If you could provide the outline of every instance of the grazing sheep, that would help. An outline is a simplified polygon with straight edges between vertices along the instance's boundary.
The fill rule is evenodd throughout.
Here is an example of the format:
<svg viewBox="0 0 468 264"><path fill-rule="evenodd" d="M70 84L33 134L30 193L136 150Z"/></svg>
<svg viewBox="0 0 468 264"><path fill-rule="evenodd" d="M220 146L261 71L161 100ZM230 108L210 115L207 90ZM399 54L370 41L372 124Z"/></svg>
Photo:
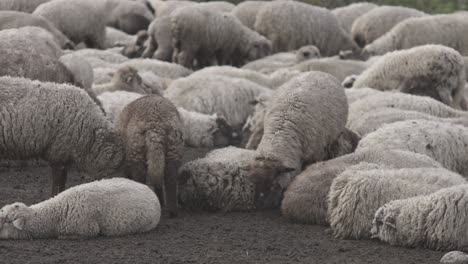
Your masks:
<svg viewBox="0 0 468 264"><path fill-rule="evenodd" d="M239 19L243 25L253 30L255 30L255 28L254 28L257 15L261 8L268 2L264 1L244 1L240 3L230 12Z"/></svg>
<svg viewBox="0 0 468 264"><path fill-rule="evenodd" d="M145 4L136 1L120 0L106 0L102 2L100 7L102 13L107 15L106 20L106 25L119 29L126 33L133 35L137 33L138 31L147 29L150 23L154 20L154 16ZM95 2L97 1L89 0L88 1Z"/></svg>
<svg viewBox="0 0 468 264"><path fill-rule="evenodd" d="M155 19L149 26L148 31L149 39L146 45L147 45L142 55L143 58L154 58L163 61L171 62L173 54L172 41L171 18L170 16L167 16Z"/></svg>
<svg viewBox="0 0 468 264"><path fill-rule="evenodd" d="M197 6L189 6L176 10L171 17L171 23L174 53L173 60L178 63L188 68L194 68L194 60L196 60L196 67L201 68L212 65L215 60L220 65L231 64L237 66L243 65L249 61L258 59L270 54L271 50L271 42L260 34L244 26L237 18L230 14L210 11Z"/></svg>
<svg viewBox="0 0 468 264"><path fill-rule="evenodd" d="M0 211L0 239L25 239L48 238L77 239L96 237L100 235L107 236L119 236L146 232L156 228L160 220L161 210L158 197L146 186L124 178L112 178L79 185L71 188L50 199L34 205L28 206L22 203L14 203L3 207ZM65 211L64 208L71 208Z"/></svg>
<svg viewBox="0 0 468 264"><path fill-rule="evenodd" d="M374 132L367 135L360 141L357 149L372 148L380 146L384 146L388 149L397 149L411 151L426 155L441 163L443 167L459 173L468 177L468 165L465 161L468 154L468 148L464 147L468 144L468 128L457 125L449 125L437 121L421 120L408 120L386 125Z"/></svg>
<svg viewBox="0 0 468 264"><path fill-rule="evenodd" d="M0 10L9 10L23 12L27 13L31 13L40 5L47 2L52 1L50 0L1 0L0 3Z"/></svg>
<svg viewBox="0 0 468 264"><path fill-rule="evenodd" d="M150 95L137 99L126 106L122 111L117 124L124 143L126 154L126 173L128 177L141 183L145 183L147 174L149 180L162 204L168 207L171 217L177 216L177 172L181 164L182 154L184 145L182 124L180 118L177 108L168 100L157 95Z"/></svg>
<svg viewBox="0 0 468 264"><path fill-rule="evenodd" d="M165 92L165 96L178 106L186 109L190 111L194 111L206 114L218 114L225 117L228 122L236 129L242 128L249 115L253 113L254 108L249 102L262 93L271 93L273 92L269 89L244 79L226 77L222 76L198 76L183 78L173 81Z"/></svg>
<svg viewBox="0 0 468 264"><path fill-rule="evenodd" d="M56 194L65 189L67 167L74 163L80 169L91 174L95 178L108 175L118 169L124 159L124 151L118 134L113 130L112 125L105 117L103 113L85 92L78 88L63 84L47 83L20 78L0 77L0 96L2 103L2 118L0 124L0 159L43 159L49 162L52 169L53 186L52 193ZM26 122L28 127L23 127Z"/></svg>
<svg viewBox="0 0 468 264"><path fill-rule="evenodd" d="M366 46L363 51L367 55L379 55L396 50L400 50L412 48L418 46L430 44L438 44L453 48L463 55L468 55L468 37L464 37L468 34L468 24L467 15L454 14L448 15L436 15L412 18L406 20L398 24L387 33Z"/></svg>
<svg viewBox="0 0 468 264"><path fill-rule="evenodd" d="M314 45L319 49L321 54L326 57L336 55L342 50L355 50L359 49L346 33L342 30L336 17L327 9L294 1L272 1L267 4L258 12L255 24L255 30L272 41L273 47L273 53L294 50L306 45Z"/></svg>
<svg viewBox="0 0 468 264"><path fill-rule="evenodd" d="M108 83L93 86L92 89L96 95L98 95L104 92L119 91L119 90L124 91L135 92L143 94L147 94L143 86L143 82L141 77L135 69L131 67L122 67L114 74L112 80Z"/></svg>
<svg viewBox="0 0 468 264"><path fill-rule="evenodd" d="M359 2L355 3L342 7L336 8L332 10L332 14L336 16L339 22L341 27L346 33L350 34L352 25L354 21L364 14L377 7L377 5L372 3L366 2Z"/></svg>
<svg viewBox="0 0 468 264"><path fill-rule="evenodd" d="M396 24L408 18L425 16L426 14L415 9L399 6L380 6L371 10L357 18L352 25L351 34L354 41L361 47L363 47L377 39L393 28Z"/></svg>
<svg viewBox="0 0 468 264"><path fill-rule="evenodd" d="M242 169L246 164L250 164L255 155L255 151L231 147L211 151L204 158L195 160L187 163L182 166L179 172L180 186L180 195L179 199L184 206L194 208L201 208L207 210L228 212L229 211L243 211L255 209L254 190L254 186L246 175L246 172Z"/></svg>
<svg viewBox="0 0 468 264"><path fill-rule="evenodd" d="M467 204L468 184L464 184L448 188L445 188L435 193L399 200L392 201L379 208L376 212L371 231L372 236L392 245L396 245L412 247L421 247L436 250L466 250L468 244L468 240L465 232L468 225L466 211Z"/></svg>
<svg viewBox="0 0 468 264"><path fill-rule="evenodd" d="M294 175L287 172L299 173L304 165L323 160L327 157L330 147L344 129L347 116L348 107L344 90L336 78L328 74L319 72L311 72L296 77L279 88L273 96L268 105L264 120L264 134L256 152L255 162L248 169L248 176L256 185L256 203L258 208L274 207L279 204L283 191L288 185Z"/></svg>
<svg viewBox="0 0 468 264"><path fill-rule="evenodd" d="M182 108L178 108L178 110L183 127L183 131L184 141L187 146L197 148L220 148L236 142L238 135L234 134L232 127L227 123L224 117L213 115L207 115L186 110ZM123 91L118 91L114 92L105 92L99 95L98 98L102 103L104 109L109 119L115 123L117 122L123 109L130 103L143 96L141 94Z"/></svg>
<svg viewBox="0 0 468 264"><path fill-rule="evenodd" d="M51 33L56 39L58 43L62 48L67 49L74 49L74 44L48 20L41 17L28 14L20 12L12 11L0 11L0 30L25 27L27 26L40 27L45 29Z"/></svg>
<svg viewBox="0 0 468 264"><path fill-rule="evenodd" d="M370 238L370 233L369 231L372 227L372 220L377 209L390 201L400 199L429 194L444 188L467 183L465 179L460 175L441 168L420 168L388 169L380 165L365 163L361 163L347 169L333 180L328 197L328 210L330 226L333 231L333 236L337 238L348 238L357 239Z"/></svg>
<svg viewBox="0 0 468 264"><path fill-rule="evenodd" d="M406 93L429 96L448 105L461 110L463 95L463 91L466 79L465 74L465 66L462 56L456 51L450 48L439 45L425 45L405 50L395 51L385 55L360 75L353 84L353 88L368 87L384 91L395 90Z"/></svg>
<svg viewBox="0 0 468 264"><path fill-rule="evenodd" d="M341 157L311 165L305 169L302 173L295 177L285 192L281 207L282 215L291 221L310 224L318 224L325 225L329 223L327 212L327 199L332 181L341 173L351 166L363 162L373 163L391 168L441 168L440 164L427 156L407 151L391 150L384 148L372 148L374 149L358 150L355 152Z"/></svg>
<svg viewBox="0 0 468 264"><path fill-rule="evenodd" d="M105 15L96 8L93 4L88 1L55 0L42 4L36 8L32 14L46 18L48 20L71 40L76 44L83 42L85 43L87 47L94 48L103 49L105 46L106 19Z"/></svg>
<svg viewBox="0 0 468 264"><path fill-rule="evenodd" d="M342 60L334 58L326 58L320 59L307 60L290 68L293 70L298 70L303 72L314 71L319 71L327 73L332 75L338 79L341 83L347 76L355 74L361 74L366 68L365 63L360 61L346 60Z"/></svg>
<svg viewBox="0 0 468 264"><path fill-rule="evenodd" d="M446 253L442 258L439 264L468 264L468 255L463 252L459 251L453 251Z"/></svg>

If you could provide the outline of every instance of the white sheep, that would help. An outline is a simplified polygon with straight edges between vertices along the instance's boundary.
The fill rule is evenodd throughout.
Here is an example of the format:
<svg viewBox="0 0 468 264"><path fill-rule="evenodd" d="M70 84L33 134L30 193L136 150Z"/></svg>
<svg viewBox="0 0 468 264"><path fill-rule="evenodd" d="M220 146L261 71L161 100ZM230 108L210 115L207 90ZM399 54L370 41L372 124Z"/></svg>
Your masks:
<svg viewBox="0 0 468 264"><path fill-rule="evenodd" d="M149 26L148 31L149 40L145 43L146 47L142 54L142 58L153 58L164 61L171 62L173 58L172 35L171 20L171 16L166 16L159 18L155 19Z"/></svg>
<svg viewBox="0 0 468 264"><path fill-rule="evenodd" d="M427 156L407 151L395 150L391 150L384 148L374 148L363 150L357 150L353 153L327 161L314 164L306 168L301 174L297 175L286 190L283 198L281 207L282 215L288 219L297 222L311 224L318 224L325 225L329 223L327 210L328 206L327 199L332 181L341 173L351 166L362 162L373 163L391 168L441 168L440 164Z"/></svg>
<svg viewBox="0 0 468 264"><path fill-rule="evenodd" d="M344 130L348 109L344 88L340 84L337 79L328 74L320 72L309 72L293 79L281 86L273 96L268 105L264 120L264 133L256 152L256 160L249 169L249 176L256 185L256 201L260 207L273 207L278 205L282 192L288 185L294 175L288 172L299 173L304 165L323 160L327 157L331 145L340 135Z"/></svg>
<svg viewBox="0 0 468 264"><path fill-rule="evenodd" d="M376 211L371 230L372 236L392 245L396 245L412 247L421 247L436 250L465 250L468 245L468 239L465 231L468 225L468 218L466 214L468 188L468 184L465 184L442 189L435 193L399 200L395 200L388 203L381 207Z"/></svg>
<svg viewBox="0 0 468 264"><path fill-rule="evenodd" d="M116 71L113 75L112 80L108 83L101 84L97 85L93 85L92 89L96 95L98 95L104 92L118 91L121 90L125 91L141 93L142 94L146 94L142 78L134 68L130 67L122 67Z"/></svg>
<svg viewBox="0 0 468 264"><path fill-rule="evenodd" d="M112 178L79 185L69 189L48 200L29 206L22 203L14 203L3 207L0 211L0 239L27 239L50 238L75 239L90 238L100 236L119 236L147 232L155 228L159 223L161 212L158 198L151 189L146 186L124 178Z"/></svg>
<svg viewBox="0 0 468 264"><path fill-rule="evenodd" d="M376 210L381 206L393 200L402 199L422 195L429 194L444 188L467 183L467 182L461 175L454 173L442 168L416 168L390 169L380 165L365 163L362 163L348 168L334 179L330 188L328 199L328 212L330 225L333 232L333 236L339 238L348 238L357 239L370 238L370 230L372 226L372 221Z"/></svg>
<svg viewBox="0 0 468 264"><path fill-rule="evenodd" d="M152 59L131 59L133 60L128 60L116 66L118 67L125 66L129 66L134 68L139 71L150 71L154 73L154 74L163 78L174 79L185 77L191 74L192 71L178 64L161 61L156 60Z"/></svg>
<svg viewBox="0 0 468 264"><path fill-rule="evenodd" d="M428 156L439 162L446 168L468 177L468 164L464 161L468 153L468 148L464 147L468 144L468 128L458 125L450 125L436 121L420 120L408 120L385 125L381 128L363 138L359 143L357 149L373 148L381 146L390 149L397 149L411 151Z"/></svg>
<svg viewBox="0 0 468 264"><path fill-rule="evenodd" d="M332 14L336 16L341 26L349 35L354 21L364 14L377 7L377 5L372 3L366 2L359 2L357 3L353 3L342 7L336 8L332 10Z"/></svg>
<svg viewBox="0 0 468 264"><path fill-rule="evenodd" d="M111 65L115 65L129 61L130 60L126 57L120 54L106 50L90 49L82 49L78 50L72 52L75 54L83 57L86 59L92 58L96 58L108 63ZM93 66L94 69L97 66ZM116 67L118 66L113 66Z"/></svg>
<svg viewBox="0 0 468 264"><path fill-rule="evenodd" d="M232 14L238 18L241 22L243 24L249 28L253 30L255 29L254 26L256 19L256 17L261 8L268 3L265 1L243 1L236 5L236 6L231 12Z"/></svg>
<svg viewBox="0 0 468 264"><path fill-rule="evenodd" d="M43 159L49 162L52 169L52 193L56 194L64 190L67 170L70 165L74 164L80 169L90 174L95 178L105 176L115 172L123 164L124 152L120 138L110 122L105 117L103 113L84 91L75 87L63 84L47 83L20 78L0 77L0 97L4 103L1 110L3 117L0 121L0 159ZM24 122L28 123L28 128L23 127Z"/></svg>
<svg viewBox="0 0 468 264"><path fill-rule="evenodd" d="M278 88L273 86L270 76L251 70L238 68L230 66L211 66L197 71L191 74L191 77L205 75L205 76L212 75L217 75L236 78L240 78L248 80L258 84L265 87L274 88Z"/></svg>
<svg viewBox="0 0 468 264"><path fill-rule="evenodd" d="M361 74L356 80L352 86L356 88L368 87L384 91L395 90L406 93L429 96L450 106L460 109L464 98L462 95L466 79L464 62L462 56L456 51L451 48L438 45L426 45L416 47L406 50L395 51L385 55Z"/></svg>
<svg viewBox="0 0 468 264"><path fill-rule="evenodd" d="M102 13L106 15L106 25L122 30L126 33L134 35L141 30L146 30L153 19L154 21L154 16L144 3L141 3L137 1L119 0L100 0L102 1L86 0L89 2L93 3Z"/></svg>
<svg viewBox="0 0 468 264"><path fill-rule="evenodd" d="M348 100L348 104L351 106L354 102L358 101L367 97L378 93L382 93L382 92L375 89L369 88L357 88L359 89L354 88L350 88L345 90L346 95ZM352 114L352 111L349 111L349 113L348 120ZM346 80L345 78L344 83Z"/></svg>
<svg viewBox="0 0 468 264"><path fill-rule="evenodd" d="M322 59L317 59L307 60L290 68L293 70L298 70L302 72L315 71L319 71L327 73L332 75L338 79L341 83L348 75L358 75L362 73L366 68L365 63L360 61L348 60L341 60L337 58L326 58Z"/></svg>
<svg viewBox="0 0 468 264"><path fill-rule="evenodd" d="M117 29L110 27L106 27L106 32L105 47L106 49L121 46L127 46L132 44L136 42L138 36L134 35L130 35L118 29Z"/></svg>

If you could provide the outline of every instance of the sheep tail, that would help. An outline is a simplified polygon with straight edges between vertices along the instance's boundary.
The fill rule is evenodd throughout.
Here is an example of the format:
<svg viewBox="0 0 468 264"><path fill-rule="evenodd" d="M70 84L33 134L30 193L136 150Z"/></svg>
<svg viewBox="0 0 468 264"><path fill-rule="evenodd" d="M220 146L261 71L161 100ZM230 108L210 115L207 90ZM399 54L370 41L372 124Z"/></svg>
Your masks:
<svg viewBox="0 0 468 264"><path fill-rule="evenodd" d="M148 131L146 134L147 160L147 171L149 179L150 184L154 187L155 192L162 204L164 204L164 194L163 190L164 182L165 160L165 151L164 142L161 142L161 139L158 134L153 131Z"/></svg>

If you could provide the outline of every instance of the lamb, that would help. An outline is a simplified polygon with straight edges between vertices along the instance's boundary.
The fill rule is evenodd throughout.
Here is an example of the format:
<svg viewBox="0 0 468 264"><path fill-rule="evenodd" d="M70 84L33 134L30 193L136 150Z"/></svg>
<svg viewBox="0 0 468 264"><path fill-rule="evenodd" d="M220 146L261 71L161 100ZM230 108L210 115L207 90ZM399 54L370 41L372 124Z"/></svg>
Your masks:
<svg viewBox="0 0 468 264"><path fill-rule="evenodd" d="M361 16L379 6L375 4L367 2L359 2L355 3L342 7L336 8L332 10L332 14L336 16L342 28L345 32L349 34L351 33L351 29L353 22Z"/></svg>
<svg viewBox="0 0 468 264"><path fill-rule="evenodd" d="M124 152L120 138L102 112L98 107L84 91L75 87L63 84L47 83L20 78L0 77L0 95L2 103L2 117L0 127L0 138L2 138L0 145L0 159L24 160L29 159L43 159L49 162L52 169L52 194L56 194L65 189L67 169L72 163L95 178L110 175L118 169L124 160ZM27 130L24 126L25 122L29 124Z"/></svg>
<svg viewBox="0 0 468 264"><path fill-rule="evenodd" d="M120 115L117 125L123 140L126 152L126 173L128 177L141 183L145 183L147 174L149 180L162 204L167 206L171 217L177 217L177 173L181 164L183 147L184 147L182 123L177 109L170 101L157 95L149 95L141 98L137 99L126 106Z"/></svg>
<svg viewBox="0 0 468 264"><path fill-rule="evenodd" d="M353 85L354 88L368 87L384 91L395 90L406 93L430 96L435 99L460 110L464 97L462 96L465 83L465 68L462 56L456 51L450 48L439 45L425 45L405 50L395 51L387 54L362 73L356 80Z"/></svg>
<svg viewBox="0 0 468 264"><path fill-rule="evenodd" d="M231 11L232 14L238 18L243 25L255 31L254 27L257 15L261 8L264 7L267 2L263 1L244 1L240 3Z"/></svg>
<svg viewBox="0 0 468 264"><path fill-rule="evenodd" d="M119 29L126 33L133 35L137 33L138 31L147 29L150 23L154 20L154 16L145 4L136 1L120 0L107 0L100 2L101 6L98 7L103 14L107 14L106 21L106 25ZM89 1L93 2L93 0L87 0Z"/></svg>
<svg viewBox="0 0 468 264"><path fill-rule="evenodd" d="M28 14L20 12L12 11L0 11L0 30L19 28L29 26L40 27L50 32L55 38L60 46L65 49L74 49L74 44L48 20L41 17Z"/></svg>
<svg viewBox="0 0 468 264"><path fill-rule="evenodd" d="M141 76L138 73L134 68L130 67L121 67L113 76L111 82L103 84L93 86L92 89L96 95L98 95L104 92L117 91L121 90L123 91L138 92L136 93L146 94Z"/></svg>
<svg viewBox="0 0 468 264"><path fill-rule="evenodd" d="M174 53L173 60L174 61L188 68L194 68L194 59L197 62L196 67L201 68L212 65L215 60L219 65L231 64L235 66L240 66L250 61L258 59L270 54L271 50L271 42L260 34L244 26L237 18L230 14L210 11L197 6L189 6L177 10L172 14L171 23Z"/></svg>
<svg viewBox="0 0 468 264"><path fill-rule="evenodd" d="M226 121L224 117L215 115L207 115L186 110L182 108L178 108L179 115L182 122L184 141L186 146L196 148L219 148L227 146L229 144L235 144L238 140L238 135L236 135L232 128ZM118 91L114 92L104 92L97 97L101 101L107 115L110 120L115 123L117 122L123 109L130 103L143 96L141 94L123 91Z"/></svg>
<svg viewBox="0 0 468 264"><path fill-rule="evenodd" d="M390 30L397 24L400 22L413 17L421 17L426 15L425 13L415 9L399 6L380 6L373 9L362 15L353 22L351 30L351 34L354 41L361 47L363 47L372 42Z"/></svg>
<svg viewBox="0 0 468 264"><path fill-rule="evenodd" d="M459 251L453 251L446 253L442 258L439 264L464 264L468 263L468 255L463 252Z"/></svg>
<svg viewBox="0 0 468 264"><path fill-rule="evenodd" d="M171 17L169 16L159 18L155 19L149 26L148 30L149 40L146 44L147 45L142 55L143 58L153 58L163 61L171 62L173 53L172 42Z"/></svg>
<svg viewBox="0 0 468 264"><path fill-rule="evenodd" d="M321 54L326 57L336 55L342 50L355 50L359 49L346 33L342 30L336 17L327 9L294 1L272 1L267 4L258 12L255 24L255 30L272 41L273 45L273 53L294 50L306 45L314 45L319 49Z"/></svg>
<svg viewBox="0 0 468 264"><path fill-rule="evenodd" d="M255 162L248 168L248 177L255 183L257 207L263 208L268 207L274 207L278 205L282 195L282 191L287 187L293 175L287 172L299 173L304 165L323 160L327 156L329 147L338 137L343 130L346 122L348 108L345 93L338 80L329 74L318 72L311 72L296 77L279 88L272 98L267 109L264 121L264 134L256 152Z"/></svg>
<svg viewBox="0 0 468 264"><path fill-rule="evenodd" d="M376 131L365 136L359 143L357 149L371 148L380 146L384 146L388 149L397 149L411 151L426 155L441 163L444 167L468 177L468 166L465 161L465 158L468 153L468 149L466 148L468 136L468 128L457 125L449 125L437 121L421 120L408 120L386 125Z"/></svg>
<svg viewBox="0 0 468 264"><path fill-rule="evenodd" d="M364 163L347 168L347 169L333 180L328 197L328 210L330 225L333 232L333 236L337 238L348 238L357 239L370 238L370 230L372 226L372 220L377 209L390 201L400 199L429 194L444 188L468 183L461 175L454 173L442 168L422 168L388 169L379 165Z"/></svg>
<svg viewBox="0 0 468 264"><path fill-rule="evenodd" d="M226 117L227 122L237 129L242 128L249 115L253 113L254 107L248 103L261 93L273 93L270 89L263 87L244 79L216 76L198 76L183 78L173 81L165 92L165 96L173 102L177 106L189 110L211 115L216 113Z"/></svg>
<svg viewBox="0 0 468 264"><path fill-rule="evenodd" d="M227 212L232 211L246 211L255 209L254 190L254 186L247 176L245 171L242 169L246 164L250 164L255 155L255 151L232 147L210 151L206 157L189 162L183 165L179 171L180 189L180 201L184 206L194 208L199 208L207 210Z"/></svg>
<svg viewBox="0 0 468 264"><path fill-rule="evenodd" d="M453 48L463 55L468 55L468 38L464 36L468 35L468 22L465 15L457 14L452 14L448 15L436 15L411 18L399 23L395 26L387 33L366 46L363 51L367 55L378 55L397 50L407 49L422 45L433 44L438 44Z"/></svg>
<svg viewBox="0 0 468 264"><path fill-rule="evenodd" d="M124 178L112 178L88 183L73 187L52 198L37 204L27 206L23 203L14 203L3 207L0 211L0 239L28 239L51 238L74 239L90 238L100 236L119 236L147 232L155 228L159 223L161 212L158 197L146 186ZM74 208L69 210L62 210L65 208Z"/></svg>
<svg viewBox="0 0 468 264"><path fill-rule="evenodd" d="M86 47L102 49L105 47L106 18L103 13L96 9L94 5L88 1L55 0L42 4L37 7L33 13L33 15L44 17L48 20L71 40L76 44L83 42L88 46Z"/></svg>
<svg viewBox="0 0 468 264"><path fill-rule="evenodd" d="M357 150L353 153L327 161L314 164L306 168L302 173L295 177L285 192L281 207L282 215L292 221L301 223L325 225L329 223L327 211L327 199L332 182L337 176L351 166L363 162L372 163L391 168L441 168L440 164L427 156L407 151L395 150L390 150L386 148L371 148L373 149Z"/></svg>
<svg viewBox="0 0 468 264"><path fill-rule="evenodd" d="M52 1L50 0L3 0L1 1L0 2L0 10L9 10L22 12L27 13L31 13L40 5L47 2Z"/></svg>
<svg viewBox="0 0 468 264"><path fill-rule="evenodd" d="M399 200L392 201L379 208L376 212L372 225L371 234L372 236L392 245L398 245L412 247L420 247L438 250L466 250L468 243L465 233L467 224L466 209L466 198L468 191L468 184L465 184L443 189L435 193Z"/></svg>
<svg viewBox="0 0 468 264"><path fill-rule="evenodd" d="M341 60L334 58L325 58L322 59L307 60L290 68L293 70L298 70L303 72L314 71L319 71L327 73L332 75L342 82L347 76L355 74L360 74L367 68L363 62L350 60Z"/></svg>

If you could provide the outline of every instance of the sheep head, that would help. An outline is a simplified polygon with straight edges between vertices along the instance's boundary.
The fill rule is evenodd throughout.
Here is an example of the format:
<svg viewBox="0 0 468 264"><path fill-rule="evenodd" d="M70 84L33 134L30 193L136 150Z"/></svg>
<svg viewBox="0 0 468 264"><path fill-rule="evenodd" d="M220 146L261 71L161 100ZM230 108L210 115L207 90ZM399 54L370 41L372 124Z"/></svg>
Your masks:
<svg viewBox="0 0 468 264"><path fill-rule="evenodd" d="M395 244L391 242L396 240L396 219L399 214L399 210L393 210L385 206L383 206L376 211L374 218L372 222L371 235L372 238L377 238L383 241L393 244Z"/></svg>
<svg viewBox="0 0 468 264"><path fill-rule="evenodd" d="M118 91L119 90L122 90L130 92L134 92L142 94L146 94L146 92L143 87L143 81L137 70L135 68L128 66L126 66L119 69L118 69L116 73L114 73L112 81L115 85L119 87Z"/></svg>
<svg viewBox="0 0 468 264"><path fill-rule="evenodd" d="M250 164L243 168L246 172L246 178L250 180L255 186L255 204L258 209L273 208L279 206L283 193L289 182L285 183L283 178L284 174L295 171L295 168L291 168L284 165L281 161L268 159L264 157L259 156Z"/></svg>
<svg viewBox="0 0 468 264"><path fill-rule="evenodd" d="M122 141L120 135L115 131L103 128L99 128L94 131L94 134L90 149L84 157L80 157L85 159L83 169L88 173L95 175L91 178L100 178L115 175L118 170L122 168L124 162L125 154Z"/></svg>
<svg viewBox="0 0 468 264"><path fill-rule="evenodd" d="M316 46L310 45L306 45L308 46L301 47L296 53L296 62L302 62L311 59L317 59L321 57L321 55L319 50Z"/></svg>
<svg viewBox="0 0 468 264"><path fill-rule="evenodd" d="M216 115L216 127L214 128L210 131L213 137L213 145L215 148L224 147L228 145L237 145L241 143L242 137L241 133L239 131L235 131L233 127L229 124L223 116L220 116Z"/></svg>
<svg viewBox="0 0 468 264"><path fill-rule="evenodd" d="M255 40L250 42L248 46L247 55L248 61L253 61L262 58L271 54L272 50L272 42L266 38L262 36L258 36L260 37Z"/></svg>
<svg viewBox="0 0 468 264"><path fill-rule="evenodd" d="M27 220L32 213L32 209L22 203L12 203L14 204L4 206L0 211L0 239L24 239L29 238L28 233L24 230L27 223Z"/></svg>

